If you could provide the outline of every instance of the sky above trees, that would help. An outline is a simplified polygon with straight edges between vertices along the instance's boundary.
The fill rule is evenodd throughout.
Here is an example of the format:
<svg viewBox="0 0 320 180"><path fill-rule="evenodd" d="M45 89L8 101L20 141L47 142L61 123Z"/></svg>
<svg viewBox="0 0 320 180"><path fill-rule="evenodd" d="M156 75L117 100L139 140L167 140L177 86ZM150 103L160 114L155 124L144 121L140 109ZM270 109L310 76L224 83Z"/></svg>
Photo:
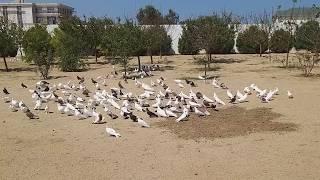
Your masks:
<svg viewBox="0 0 320 180"><path fill-rule="evenodd" d="M183 20L189 17L196 17L200 15L210 15L214 11L224 11L222 10L232 11L237 14L242 15L246 15L246 14L263 12L265 10L271 13L273 8L276 9L280 4L283 9L288 8L292 6L292 0L269 0L265 1L259 0L180 0L111 0L90 0L92 1L84 0L25 0L28 2L58 2L67 4L75 8L76 14L80 16L84 15L89 16L108 16L113 18L120 17L135 18L136 14L140 8L145 6L149 4L153 5L160 10L162 14L165 14L170 8L177 12L180 16L180 20ZM298 0L297 6L311 6L314 4L320 4L318 0ZM0 0L0 2L7 2L11 0Z"/></svg>

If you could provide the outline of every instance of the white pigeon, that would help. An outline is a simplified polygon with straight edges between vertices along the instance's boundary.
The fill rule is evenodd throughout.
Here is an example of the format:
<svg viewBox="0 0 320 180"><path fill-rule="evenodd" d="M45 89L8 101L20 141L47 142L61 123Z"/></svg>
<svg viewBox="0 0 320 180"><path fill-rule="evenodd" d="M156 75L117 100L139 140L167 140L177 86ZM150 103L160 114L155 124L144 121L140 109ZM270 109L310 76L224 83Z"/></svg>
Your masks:
<svg viewBox="0 0 320 180"><path fill-rule="evenodd" d="M179 118L175 120L177 121L175 122L179 122L182 121L188 116L189 112L187 108L185 107L184 106L183 112Z"/></svg>
<svg viewBox="0 0 320 180"><path fill-rule="evenodd" d="M220 88L219 84L218 86L218 81L214 78L212 82L212 85L216 88Z"/></svg>
<svg viewBox="0 0 320 180"><path fill-rule="evenodd" d="M106 127L106 131L108 135L109 134L111 136L116 137L117 138L122 136L114 130L114 129Z"/></svg>
<svg viewBox="0 0 320 180"><path fill-rule="evenodd" d="M85 106L83 110L83 114L88 117L92 117L93 115L91 111L90 112L87 106Z"/></svg>
<svg viewBox="0 0 320 180"><path fill-rule="evenodd" d="M227 105L220 99L219 98L216 94L215 92L214 94L214 98L217 103L223 105Z"/></svg>
<svg viewBox="0 0 320 180"><path fill-rule="evenodd" d="M242 98L243 96L242 92L241 94L239 90L238 89L236 94L238 98Z"/></svg>
<svg viewBox="0 0 320 180"><path fill-rule="evenodd" d="M245 87L243 91L248 94L249 94L250 96L251 92L249 87Z"/></svg>
<svg viewBox="0 0 320 180"><path fill-rule="evenodd" d="M202 76L199 74L198 78L201 80L205 80L206 78L203 76Z"/></svg>
<svg viewBox="0 0 320 180"><path fill-rule="evenodd" d="M161 97L165 97L165 95L160 89L159 94Z"/></svg>
<svg viewBox="0 0 320 180"><path fill-rule="evenodd" d="M160 79L156 79L157 83L160 84L161 84L162 80Z"/></svg>
<svg viewBox="0 0 320 180"><path fill-rule="evenodd" d="M155 90L152 88L148 85L144 83L142 83L142 87L144 90L153 92Z"/></svg>
<svg viewBox="0 0 320 180"><path fill-rule="evenodd" d="M184 88L184 85L181 83L176 84L181 88Z"/></svg>
<svg viewBox="0 0 320 180"><path fill-rule="evenodd" d="M150 128L150 125L145 122L142 118L138 118L138 124L142 126L140 127L149 128Z"/></svg>
<svg viewBox="0 0 320 180"><path fill-rule="evenodd" d="M157 86L151 79L151 87L156 87Z"/></svg>
<svg viewBox="0 0 320 180"><path fill-rule="evenodd" d="M78 110L76 109L74 113L74 116L78 118L80 120L85 119L89 116L87 116L83 114Z"/></svg>
<svg viewBox="0 0 320 180"><path fill-rule="evenodd" d="M271 99L272 101L273 91L269 91L269 92L264 99L266 102L269 102Z"/></svg>
<svg viewBox="0 0 320 180"><path fill-rule="evenodd" d="M278 95L279 90L277 86L273 91L273 94Z"/></svg>
<svg viewBox="0 0 320 180"><path fill-rule="evenodd" d="M49 112L49 107L47 103L44 110L47 115Z"/></svg>
<svg viewBox="0 0 320 180"><path fill-rule="evenodd" d="M57 107L58 111L62 114L64 114L64 110L66 107L65 106L60 104L61 103L57 103Z"/></svg>
<svg viewBox="0 0 320 180"><path fill-rule="evenodd" d="M293 95L288 89L287 94L289 99L292 99L293 97Z"/></svg>
<svg viewBox="0 0 320 180"><path fill-rule="evenodd" d="M227 96L230 98L228 99L233 99L234 95L228 90L227 91Z"/></svg>
<svg viewBox="0 0 320 180"><path fill-rule="evenodd" d="M14 105L10 104L9 105L9 109L13 112L17 112L18 110Z"/></svg>
<svg viewBox="0 0 320 180"><path fill-rule="evenodd" d="M9 103L10 102L10 98L6 96L1 98L4 100L4 103Z"/></svg>
<svg viewBox="0 0 320 180"><path fill-rule="evenodd" d="M267 92L266 88L265 90L261 91L258 91L259 94L256 96L260 97L264 96Z"/></svg>
<svg viewBox="0 0 320 180"><path fill-rule="evenodd" d="M168 117L168 116L165 111L158 106L156 112L158 116L163 117Z"/></svg>
<svg viewBox="0 0 320 180"><path fill-rule="evenodd" d="M239 101L241 103L246 101L248 94L246 92L242 97L238 99L238 103Z"/></svg>
<svg viewBox="0 0 320 180"><path fill-rule="evenodd" d="M214 103L214 101L206 96L206 95L203 94L203 99L208 102L210 103Z"/></svg>
<svg viewBox="0 0 320 180"><path fill-rule="evenodd" d="M206 114L205 113L200 111L197 107L194 107L195 114L196 114L200 116L205 116Z"/></svg>
<svg viewBox="0 0 320 180"><path fill-rule="evenodd" d="M166 90L165 88L165 92L171 94L172 92L172 91L169 86Z"/></svg>
<svg viewBox="0 0 320 180"><path fill-rule="evenodd" d="M36 100L36 104L35 105L34 110L40 110L41 106L42 106L42 102L41 99L37 99L39 100Z"/></svg>
<svg viewBox="0 0 320 180"><path fill-rule="evenodd" d="M190 106L193 107L201 107L202 105L198 103L191 101L189 101Z"/></svg>
<svg viewBox="0 0 320 180"><path fill-rule="evenodd" d="M156 103L151 106L154 108L156 108L161 105L161 98L157 97L156 99Z"/></svg>
<svg viewBox="0 0 320 180"><path fill-rule="evenodd" d="M143 110L142 106L136 102L134 104L135 109L142 112Z"/></svg>
<svg viewBox="0 0 320 180"><path fill-rule="evenodd" d="M120 107L118 103L117 103L112 99L108 99L107 102L108 102L115 108L120 110Z"/></svg>
<svg viewBox="0 0 320 180"><path fill-rule="evenodd" d="M165 111L168 116L171 117L177 117L177 115L170 110L168 109L165 110Z"/></svg>
<svg viewBox="0 0 320 180"><path fill-rule="evenodd" d="M16 99L15 101L12 97L11 102L10 104L14 107L17 108L19 108L19 103Z"/></svg>
<svg viewBox="0 0 320 180"><path fill-rule="evenodd" d="M184 98L185 99L189 99L190 97L185 94L182 92L178 95Z"/></svg>

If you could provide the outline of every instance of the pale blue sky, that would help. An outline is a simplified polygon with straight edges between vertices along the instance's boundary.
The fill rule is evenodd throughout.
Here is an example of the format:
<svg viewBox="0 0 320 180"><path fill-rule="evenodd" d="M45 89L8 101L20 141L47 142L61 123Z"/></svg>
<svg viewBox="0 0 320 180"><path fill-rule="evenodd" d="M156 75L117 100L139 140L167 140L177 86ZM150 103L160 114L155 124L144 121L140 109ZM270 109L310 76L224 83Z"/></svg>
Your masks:
<svg viewBox="0 0 320 180"><path fill-rule="evenodd" d="M185 18L211 14L214 11L221 11L223 10L232 11L237 14L243 15L246 14L263 12L265 10L271 12L273 7L275 10L280 4L283 8L287 8L292 6L292 0L26 0L26 2L57 2L64 3L71 6L75 8L77 15L98 16L104 16L106 15L114 18L117 17L123 17L134 18L139 8L149 4L156 6L161 12L166 13L170 7L175 10L180 15L181 19L185 19ZM319 0L298 0L298 6L311 6L314 4L320 4ZM0 2L8 2L8 0L0 0Z"/></svg>

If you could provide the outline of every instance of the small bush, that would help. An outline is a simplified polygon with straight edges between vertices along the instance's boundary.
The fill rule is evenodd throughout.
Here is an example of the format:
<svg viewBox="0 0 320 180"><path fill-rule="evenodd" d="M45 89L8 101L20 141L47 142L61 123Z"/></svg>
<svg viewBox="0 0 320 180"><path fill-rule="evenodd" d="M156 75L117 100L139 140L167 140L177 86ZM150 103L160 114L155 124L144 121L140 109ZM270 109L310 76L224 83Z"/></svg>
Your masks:
<svg viewBox="0 0 320 180"><path fill-rule="evenodd" d="M298 60L299 60L300 68L305 76L307 77L310 76L311 73L315 65L319 63L320 60L318 52L314 54L310 52L304 52L306 53L301 53L297 54Z"/></svg>
<svg viewBox="0 0 320 180"><path fill-rule="evenodd" d="M270 47L272 52L279 53L284 53L288 51L288 42L290 42L290 32L286 31L282 29L274 31L274 32L271 37L270 42ZM289 47L292 48L293 43L291 42Z"/></svg>
<svg viewBox="0 0 320 180"><path fill-rule="evenodd" d="M243 32L239 33L239 35L237 41L237 46L240 52L240 53L251 54L260 54L265 52L268 48L268 33L261 29L260 30L258 26L251 26Z"/></svg>

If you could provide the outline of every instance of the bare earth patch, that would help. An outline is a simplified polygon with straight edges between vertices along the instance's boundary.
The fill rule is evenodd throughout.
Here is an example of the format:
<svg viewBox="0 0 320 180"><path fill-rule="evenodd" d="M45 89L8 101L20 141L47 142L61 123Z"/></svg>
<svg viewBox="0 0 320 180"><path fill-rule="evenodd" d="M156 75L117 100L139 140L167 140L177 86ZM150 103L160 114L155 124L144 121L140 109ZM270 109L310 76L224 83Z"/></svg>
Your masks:
<svg viewBox="0 0 320 180"><path fill-rule="evenodd" d="M252 133L268 131L276 132L287 131L294 131L297 129L297 125L293 123L284 123L271 121L279 117L282 115L271 111L271 108L257 108L248 110L235 106L229 108L220 110L219 112L211 111L211 116L205 117L199 117L193 114L190 116L188 121L177 123L172 119L167 119L167 120L155 123L155 125L161 128L167 129L171 132L175 134L180 138L187 139L194 139L194 140L202 138L209 139L233 137L246 135Z"/></svg>

